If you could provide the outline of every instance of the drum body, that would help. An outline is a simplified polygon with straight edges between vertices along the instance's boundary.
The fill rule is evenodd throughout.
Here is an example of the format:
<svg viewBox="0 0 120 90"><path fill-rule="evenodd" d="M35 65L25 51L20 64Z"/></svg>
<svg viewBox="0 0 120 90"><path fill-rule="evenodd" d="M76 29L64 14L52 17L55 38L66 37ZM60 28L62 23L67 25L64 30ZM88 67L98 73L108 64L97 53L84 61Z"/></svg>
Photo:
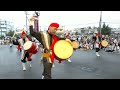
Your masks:
<svg viewBox="0 0 120 90"><path fill-rule="evenodd" d="M105 40L104 39L101 43L101 44L103 47L107 47L108 46L108 42Z"/></svg>
<svg viewBox="0 0 120 90"><path fill-rule="evenodd" d="M73 48L71 44L67 41L65 40L59 40L59 42L58 40L54 46L54 48L55 58L59 60L65 60L71 57L73 53Z"/></svg>
<svg viewBox="0 0 120 90"><path fill-rule="evenodd" d="M35 42L27 41L24 45L24 47L23 45L24 50L28 51L30 53L36 54L38 51L37 47Z"/></svg>

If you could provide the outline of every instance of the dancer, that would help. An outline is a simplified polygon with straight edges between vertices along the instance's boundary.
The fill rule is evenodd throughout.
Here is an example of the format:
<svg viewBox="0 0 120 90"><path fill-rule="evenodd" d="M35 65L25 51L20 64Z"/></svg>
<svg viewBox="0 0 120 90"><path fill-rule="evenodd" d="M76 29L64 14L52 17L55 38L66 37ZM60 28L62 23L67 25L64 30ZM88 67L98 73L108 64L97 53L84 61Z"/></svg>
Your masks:
<svg viewBox="0 0 120 90"><path fill-rule="evenodd" d="M23 46L26 41L30 41L29 40L26 35L25 31L22 31L21 36L21 38L15 41L14 39L13 42L14 45L19 45L21 48L21 60L23 68L23 71L27 70L26 69L26 61L27 63L26 58L28 59L28 63L30 67L32 67L31 63L32 59L31 56L32 58L32 54L24 50Z"/></svg>
<svg viewBox="0 0 120 90"><path fill-rule="evenodd" d="M101 56L99 55L100 47L100 41L101 43L100 33L96 31L95 34L96 34L95 39L95 44L96 52L96 56Z"/></svg>

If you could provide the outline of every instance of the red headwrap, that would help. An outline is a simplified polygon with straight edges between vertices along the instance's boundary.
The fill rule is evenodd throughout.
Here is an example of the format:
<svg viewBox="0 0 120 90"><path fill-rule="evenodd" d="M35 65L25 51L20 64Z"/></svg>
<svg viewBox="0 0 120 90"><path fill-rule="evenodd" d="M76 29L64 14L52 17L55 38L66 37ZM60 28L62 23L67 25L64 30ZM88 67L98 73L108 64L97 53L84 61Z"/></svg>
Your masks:
<svg viewBox="0 0 120 90"><path fill-rule="evenodd" d="M98 33L99 37L101 35L99 31Z"/></svg>
<svg viewBox="0 0 120 90"><path fill-rule="evenodd" d="M22 31L21 35L27 34L25 32L25 31Z"/></svg>
<svg viewBox="0 0 120 90"><path fill-rule="evenodd" d="M49 26L58 28L59 26L59 24L57 23L51 23Z"/></svg>

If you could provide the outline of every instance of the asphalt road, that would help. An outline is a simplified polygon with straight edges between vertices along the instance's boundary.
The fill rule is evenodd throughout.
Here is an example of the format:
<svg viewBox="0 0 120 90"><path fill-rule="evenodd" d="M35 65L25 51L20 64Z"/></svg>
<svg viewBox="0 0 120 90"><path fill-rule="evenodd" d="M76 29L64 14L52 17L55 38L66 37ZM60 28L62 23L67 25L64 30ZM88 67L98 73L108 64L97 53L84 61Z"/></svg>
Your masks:
<svg viewBox="0 0 120 90"><path fill-rule="evenodd" d="M78 50L74 52L72 58L71 56L72 63L65 61L60 64L55 61L55 66L52 70L52 78L55 79L120 79L120 54L104 52L105 51L100 51L100 57L97 57L94 50L85 51L79 50ZM28 64L27 66L27 70L25 71L22 70L22 64L20 60L20 54L17 50L15 46L14 45L11 49L8 45L0 45L0 79L41 79L42 75L43 68L42 64L38 63L40 62L41 53L40 52L34 55L33 54L32 68L29 68Z"/></svg>

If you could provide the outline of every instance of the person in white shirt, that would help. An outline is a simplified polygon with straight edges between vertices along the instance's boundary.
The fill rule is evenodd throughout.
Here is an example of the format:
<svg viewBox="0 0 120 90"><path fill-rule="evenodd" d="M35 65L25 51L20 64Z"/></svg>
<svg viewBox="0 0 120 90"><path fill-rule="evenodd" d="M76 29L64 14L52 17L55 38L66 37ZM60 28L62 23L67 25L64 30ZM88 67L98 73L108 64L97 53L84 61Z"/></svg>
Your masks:
<svg viewBox="0 0 120 90"><path fill-rule="evenodd" d="M117 46L118 42L116 38L115 38L113 42L114 43L113 50L117 50L117 48L118 44Z"/></svg>

